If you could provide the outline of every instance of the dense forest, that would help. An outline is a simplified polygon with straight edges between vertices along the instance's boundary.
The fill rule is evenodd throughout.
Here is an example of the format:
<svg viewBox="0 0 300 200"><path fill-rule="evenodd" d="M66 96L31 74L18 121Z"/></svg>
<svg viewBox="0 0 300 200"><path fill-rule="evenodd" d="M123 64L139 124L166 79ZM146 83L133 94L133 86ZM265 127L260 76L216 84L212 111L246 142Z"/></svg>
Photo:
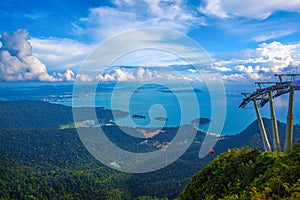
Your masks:
<svg viewBox="0 0 300 200"><path fill-rule="evenodd" d="M156 198L161 199L165 198L172 199L177 198L180 193L189 182L195 173L206 165L220 154L231 148L240 148L248 145L250 149L258 148L262 150L262 144L256 120L241 133L234 136L224 136L219 139L214 149L216 154L199 160L198 155L205 134L199 130L190 148L176 161L167 167L154 172L139 174L133 174L121 172L104 165L97 160L86 150L74 128L60 129L60 125L72 122L72 108L38 101L1 101L0 108L0 199L149 199ZM152 144L170 142L174 137L178 128L163 128L164 133L156 135L152 138L148 138L148 144L141 144L146 139L129 136L116 125L102 127L108 138L121 148L134 152L147 152L156 150L157 146ZM100 121L109 121L112 117L112 111L104 108L97 108L96 111ZM281 140L284 141L285 124L278 122ZM297 124L294 129L294 135L295 141L300 138L300 128ZM270 120L264 119L267 132L271 132ZM132 132L138 132L138 128L124 127ZM113 111L118 113L120 117L128 114L121 111ZM147 132L153 130L147 128Z"/></svg>
<svg viewBox="0 0 300 200"><path fill-rule="evenodd" d="M61 125L71 123L73 122L72 108L57 104L52 104L40 101L31 101L24 100L20 101L0 101L0 128L27 129L40 129L59 128ZM116 110L112 110L106 109L102 107L95 108L98 119L103 121L111 119L114 117L122 117L128 115L128 113ZM94 112L94 108L83 107L75 109L81 110L83 115L81 120L88 120L88 115L85 117L84 113Z"/></svg>

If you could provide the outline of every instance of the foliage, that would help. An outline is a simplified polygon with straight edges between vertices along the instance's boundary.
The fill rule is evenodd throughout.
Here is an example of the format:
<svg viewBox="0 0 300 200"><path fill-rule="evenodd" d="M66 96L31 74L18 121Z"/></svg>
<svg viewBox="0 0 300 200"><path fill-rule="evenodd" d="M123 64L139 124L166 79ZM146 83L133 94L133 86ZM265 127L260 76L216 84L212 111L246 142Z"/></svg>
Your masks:
<svg viewBox="0 0 300 200"><path fill-rule="evenodd" d="M201 159L198 158L198 153L205 136L203 132L198 131L195 138L190 147L179 159L170 165L155 172L140 174L131 174L119 172L104 165L91 156L82 143L75 129L67 128L63 130L59 129L59 125L73 123L72 108L38 101L0 101L0 199L162 199L166 198L173 199L177 197L190 180L194 174L221 153L233 147L242 147L246 145L260 147L261 141L256 121L244 131L236 136L227 136L220 138L214 148L215 156L207 156ZM139 128L111 126L102 126L103 130L111 141L121 148L133 152L148 152L158 150L154 147L143 143L146 139L133 137L125 133L142 134ZM240 172L236 174L242 180L242 176L251 176L245 172L251 169L260 173L265 169L253 165L256 154L262 154L257 151L251 152L248 148L243 156L230 157L226 158L233 161L238 158L247 164L235 166L224 164L233 175L239 166L246 174ZM162 128L165 132L148 139L148 143L163 142L168 142L172 140L178 131L178 127ZM112 119L112 111L104 108L95 108L99 120L104 122ZM300 184L296 181L292 184L283 186L288 194L299 195L296 191ZM289 157L285 165L290 166L289 162L296 163L300 156L293 152ZM256 186L248 189L255 196L262 195L262 189ZM294 133L295 138L300 138L300 126L295 126ZM238 188L249 187L242 182L235 189L231 187L230 192L237 192ZM120 117L129 114L121 111L113 111ZM223 197L230 199L240 196L231 194ZM281 134L284 128L284 124L278 123ZM146 132L156 131L155 129L147 128ZM88 118L84 114L81 116L83 121ZM293 174L286 175L286 179L292 178ZM271 127L265 122L267 132ZM256 177L255 181L259 183L263 181ZM218 187L220 191L228 191L222 189L222 185ZM79 108L86 112L89 108ZM267 190L274 186L266 185ZM299 151L299 146L296 146L295 152ZM221 163L227 163L225 158ZM299 170L296 166L293 172ZM247 163L248 158L253 161ZM222 182L223 186L228 182ZM270 162L274 161L269 157ZM234 152L239 150L230 150ZM234 162L238 164L239 160Z"/></svg>
<svg viewBox="0 0 300 200"><path fill-rule="evenodd" d="M73 120L72 108L65 106L56 104L52 104L40 101L31 101L24 100L20 101L0 101L0 128L6 128L29 129L41 129L58 128L62 125L71 123ZM100 107L94 108L85 107L81 108L74 108L80 110L82 114L81 118L80 121L88 120L89 115L84 114L96 111L97 117L100 122L104 121L108 121L114 117L125 117L129 113L116 110L111 110Z"/></svg>
<svg viewBox="0 0 300 200"><path fill-rule="evenodd" d="M171 165L158 171L144 174L130 174L120 172L103 165L93 157L89 153L82 144L78 135L75 129L48 129L34 130L12 129L0 129L0 198L9 199L119 199L130 199L144 196L146 198L175 198L194 173L204 164L197 160L193 162L188 161L195 156L191 150L184 159L180 159ZM115 126L103 127L109 139L122 148L134 152L145 152L155 150L154 147L143 145L137 145L145 139L130 137ZM170 128L163 134L149 140L169 141L173 136L176 129ZM135 129L127 127L131 131L135 131ZM197 148L195 154L198 153L199 146ZM187 169L182 173L182 168Z"/></svg>
<svg viewBox="0 0 300 200"><path fill-rule="evenodd" d="M263 199L297 199L300 195L300 140L290 155L284 155L283 153L273 152L265 152L261 153L257 149L251 150L249 148L235 149L230 150L220 155L195 175L191 181L180 195L178 199Z"/></svg>

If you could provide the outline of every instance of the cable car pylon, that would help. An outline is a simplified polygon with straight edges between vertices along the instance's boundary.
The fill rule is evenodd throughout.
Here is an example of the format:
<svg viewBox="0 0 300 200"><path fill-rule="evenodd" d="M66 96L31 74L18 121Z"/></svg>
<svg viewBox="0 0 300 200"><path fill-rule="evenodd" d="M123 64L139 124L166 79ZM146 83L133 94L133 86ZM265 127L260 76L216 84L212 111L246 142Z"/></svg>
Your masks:
<svg viewBox="0 0 300 200"><path fill-rule="evenodd" d="M259 124L260 130L262 137L263 141L264 149L268 151L271 151L271 147L269 142L268 139L264 125L262 118L260 114L260 112L257 104L256 99L253 99L253 103L255 108L256 113L258 122Z"/></svg>
<svg viewBox="0 0 300 200"><path fill-rule="evenodd" d="M270 89L269 94L270 110L271 119L272 127L273 144L274 150L276 149L279 153L281 151L281 147L280 142L278 128L276 116L275 111L274 104L273 93Z"/></svg>
<svg viewBox="0 0 300 200"><path fill-rule="evenodd" d="M291 88L289 94L289 104L287 118L286 131L286 135L284 148L284 152L286 153L290 153L292 149L293 130L294 118L294 89L291 85Z"/></svg>
<svg viewBox="0 0 300 200"><path fill-rule="evenodd" d="M258 122L260 127L260 131L262 136L265 151L271 151L271 149L265 129L259 110L259 107L263 107L268 101L270 104L270 111L272 127L273 149L277 151L281 151L280 141L279 137L278 128L275 111L274 98L278 97L286 93L289 93L289 104L287 117L286 134L285 142L284 147L284 153L289 154L292 149L293 132L294 120L294 90L300 90L300 80L295 79L300 77L300 74L275 74L279 78L279 82L255 82L259 86L254 92L250 93L242 93L245 97L244 96L243 101L239 106L239 108L243 108L251 101L253 101L257 117ZM262 87L262 85L271 85L267 87ZM284 77L288 79L290 80L284 80Z"/></svg>

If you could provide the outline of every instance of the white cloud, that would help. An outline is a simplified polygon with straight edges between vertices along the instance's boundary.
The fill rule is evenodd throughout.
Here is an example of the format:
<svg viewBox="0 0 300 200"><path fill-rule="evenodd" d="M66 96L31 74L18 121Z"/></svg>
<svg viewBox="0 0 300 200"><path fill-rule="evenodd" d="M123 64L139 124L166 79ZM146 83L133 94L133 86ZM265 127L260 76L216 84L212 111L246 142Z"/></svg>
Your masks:
<svg viewBox="0 0 300 200"><path fill-rule="evenodd" d="M252 39L257 42L261 42L276 38L278 38L284 36L289 35L295 32L295 30L278 30L274 31L270 31L272 32L265 34L264 32L264 34L253 37ZM294 28L293 26L292 28Z"/></svg>
<svg viewBox="0 0 300 200"><path fill-rule="evenodd" d="M77 74L76 77L76 81L83 82L91 82L95 80L91 77L85 74Z"/></svg>
<svg viewBox="0 0 300 200"><path fill-rule="evenodd" d="M74 81L75 77L75 76L74 72L70 70L66 70L63 74L55 72L53 74L54 78L55 76L55 81Z"/></svg>
<svg viewBox="0 0 300 200"><path fill-rule="evenodd" d="M74 72L70 70L66 70L63 77L65 77L65 80L68 81L73 81L74 79Z"/></svg>
<svg viewBox="0 0 300 200"><path fill-rule="evenodd" d="M11 34L5 33L5 32L1 34L1 40L2 45L0 49L0 81L10 81L29 80L50 81L54 81L55 79L54 77L48 74L46 67L36 56L32 55L31 45L28 41L29 39L29 35L27 31L19 29Z"/></svg>
<svg viewBox="0 0 300 200"><path fill-rule="evenodd" d="M231 71L231 69L227 67L223 67L225 66L221 67L217 66L214 68L219 71L224 72Z"/></svg>
<svg viewBox="0 0 300 200"><path fill-rule="evenodd" d="M227 18L232 16L252 18L253 19L264 19L268 17L276 11L281 11L300 12L300 1L296 0L289 0L291 1L281 0L264 1L258 0L245 1L237 0L205 0L205 3L199 7L199 11L203 13L203 14L215 16L221 18Z"/></svg>
<svg viewBox="0 0 300 200"><path fill-rule="evenodd" d="M188 69L188 71L192 73L196 73L198 71L194 69Z"/></svg>
<svg viewBox="0 0 300 200"><path fill-rule="evenodd" d="M299 20L300 12L298 13L293 13L279 14L281 13L274 14L274 17L270 17L263 20L259 20L239 17L217 18L210 20L209 26L211 26L222 29L224 31L229 35L234 35L239 36L241 41L246 42L252 41L257 42L271 41L275 39L280 40L276 38L286 37L293 34L297 34L300 29L300 25Z"/></svg>
<svg viewBox="0 0 300 200"><path fill-rule="evenodd" d="M126 68L118 67L114 67L111 71L107 71L102 74L100 74L95 78L99 81L118 81L122 82L133 81L168 81L172 82L189 81L202 81L202 77L195 75L188 69L184 71L180 71L180 72L164 68L159 68L161 69L149 67L149 68L142 67Z"/></svg>
<svg viewBox="0 0 300 200"><path fill-rule="evenodd" d="M149 71L149 69L146 69L146 70L140 67L138 68L129 69L121 68L115 68L111 71L97 76L97 79L100 81L122 81L120 82L127 81L139 81L146 80L146 78L148 78L147 80L152 79L152 72Z"/></svg>
<svg viewBox="0 0 300 200"><path fill-rule="evenodd" d="M256 49L248 49L243 51L237 52L231 54L221 55L217 56L216 69L229 69L223 71L223 78L226 80L251 80L269 80L274 78L274 74L279 73L290 73L295 72L296 68L300 66L300 43L290 44L283 44L279 42L273 42L269 43L263 43L259 45Z"/></svg>
<svg viewBox="0 0 300 200"><path fill-rule="evenodd" d="M209 0L211 1L206 1L205 0L206 4L204 7L202 6L199 7L199 11L204 14L209 15L213 15L222 18L228 18L229 16L225 10L223 8L222 1L220 0Z"/></svg>
<svg viewBox="0 0 300 200"><path fill-rule="evenodd" d="M146 27L155 27L168 28L186 33L193 27L203 25L205 25L204 19L198 15L196 8L189 7L185 1L181 0L164 1L162 0L144 0L138 1L118 0L114 2L115 6L113 7L99 7L91 9L88 17L81 19L81 22L73 23L75 32L82 34L92 34L95 41L101 41L118 33L134 29Z"/></svg>
<svg viewBox="0 0 300 200"><path fill-rule="evenodd" d="M32 52L32 47L29 41L30 39L29 34L26 30L20 29L10 34L5 32L1 34L0 40L2 45L0 49L0 81L51 81L49 82L58 81L74 81L74 73L70 70L66 70L63 74L54 72L51 76L48 72L46 65L36 56Z"/></svg>
<svg viewBox="0 0 300 200"><path fill-rule="evenodd" d="M234 74L224 75L222 76L223 80L230 81L241 81L241 80L245 81L246 79L244 75L236 73L232 73Z"/></svg>
<svg viewBox="0 0 300 200"><path fill-rule="evenodd" d="M158 41L162 38L151 37L151 34L144 33L146 34L142 37L144 41L140 41L136 40L137 41L131 41L136 43L143 42L145 49L138 49L132 52L128 52L127 54L123 55L114 61L113 65L144 66L148 67L153 66L155 67L162 66L160 67L179 64L187 64L187 61L185 59L195 59L200 57L203 52L199 52L195 53L196 49L191 47L185 46L185 44L178 45L170 44L168 40L162 41ZM184 59L178 55L174 54L177 52L183 52ZM133 45L132 43L128 44L128 42L124 41L125 45ZM153 49L147 49L148 45L154 47ZM173 52L165 51L169 49L175 50Z"/></svg>
<svg viewBox="0 0 300 200"><path fill-rule="evenodd" d="M46 38L48 39L31 38L30 42L34 48L33 53L46 63L49 69L53 70L57 70L73 68L78 68L83 60L94 47L94 45L84 44L77 41L71 39L61 38Z"/></svg>

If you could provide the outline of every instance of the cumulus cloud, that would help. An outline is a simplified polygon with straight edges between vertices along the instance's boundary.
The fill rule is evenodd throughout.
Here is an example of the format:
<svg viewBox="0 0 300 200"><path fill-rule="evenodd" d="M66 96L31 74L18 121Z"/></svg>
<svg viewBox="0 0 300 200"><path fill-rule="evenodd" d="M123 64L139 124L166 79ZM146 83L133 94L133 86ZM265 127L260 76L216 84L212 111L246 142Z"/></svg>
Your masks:
<svg viewBox="0 0 300 200"><path fill-rule="evenodd" d="M28 41L30 38L28 32L20 29L10 34L4 32L1 35L0 42L1 40L2 45L0 49L0 81L11 81L28 80L51 81L55 81L54 77L48 74L46 67L36 56L32 55L32 47Z"/></svg>
<svg viewBox="0 0 300 200"><path fill-rule="evenodd" d="M67 70L63 73L57 73L55 72L51 75L48 73L46 65L36 56L32 52L32 47L29 41L30 39L29 34L26 30L20 29L10 34L5 32L4 31L1 35L0 41L2 45L0 49L0 81L51 81L49 82L58 81L73 81L75 76L73 71Z"/></svg>
<svg viewBox="0 0 300 200"><path fill-rule="evenodd" d="M148 69L145 70L144 68L140 67L136 68L128 69L124 68L115 68L110 71L111 72L106 72L97 76L97 79L100 81L134 81L149 80L153 78L152 76L152 72Z"/></svg>
<svg viewBox="0 0 300 200"><path fill-rule="evenodd" d="M201 77L194 74L190 69L186 69L185 71L174 71L174 69L159 68L149 67L150 68L144 67L135 67L131 68L125 67L114 67L109 71L105 71L104 73L100 74L96 77L98 81L118 81L122 82L133 81L171 81L169 82L176 81L174 82L183 81L202 81Z"/></svg>
<svg viewBox="0 0 300 200"><path fill-rule="evenodd" d="M77 74L76 77L76 81L83 82L90 82L94 81L94 79L88 75L84 74Z"/></svg>
<svg viewBox="0 0 300 200"><path fill-rule="evenodd" d="M75 75L73 71L71 70L66 70L63 74L61 73L54 72L53 75L55 77L55 81L74 81L75 79Z"/></svg>
<svg viewBox="0 0 300 200"><path fill-rule="evenodd" d="M221 18L228 18L234 16L241 17L245 17L255 19L264 19L268 17L276 11L281 11L300 12L300 1L294 0L289 1L283 0L262 1L260 0L243 1L237 0L205 0L203 5L199 6L199 11L203 13L203 14L215 16Z"/></svg>
<svg viewBox="0 0 300 200"><path fill-rule="evenodd" d="M219 55L217 63L215 61L216 68L223 72L224 79L229 80L269 80L273 78L275 73L293 73L300 65L300 43L290 44L284 44L275 41L270 43L264 43L260 44L257 48L253 49L249 49L242 51L224 55Z"/></svg>
<svg viewBox="0 0 300 200"><path fill-rule="evenodd" d="M228 81L235 81L233 82L242 81L240 80L245 81L246 79L246 77L244 75L236 73L232 73L234 74L223 75L223 80Z"/></svg>
<svg viewBox="0 0 300 200"><path fill-rule="evenodd" d="M223 67L217 66L214 67L214 68L219 71L222 72L232 71L231 70L231 69L227 67L221 66Z"/></svg>

